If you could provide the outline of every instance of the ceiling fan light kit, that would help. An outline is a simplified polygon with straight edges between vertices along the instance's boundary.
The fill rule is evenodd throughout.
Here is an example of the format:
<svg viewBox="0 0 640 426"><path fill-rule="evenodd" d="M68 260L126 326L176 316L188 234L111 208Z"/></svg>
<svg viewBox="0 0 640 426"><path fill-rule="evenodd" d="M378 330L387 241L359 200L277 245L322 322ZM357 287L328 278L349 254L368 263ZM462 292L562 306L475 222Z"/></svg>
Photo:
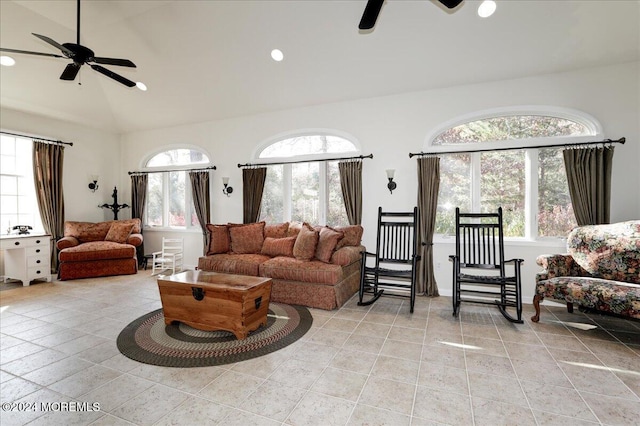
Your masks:
<svg viewBox="0 0 640 426"><path fill-rule="evenodd" d="M36 37L59 50L63 55L47 53L4 48L0 48L0 51L22 54L26 54L71 59L73 62L67 65L60 77L61 80L70 81L74 81L82 65L87 64L93 69L98 72L128 87L135 87L136 83L98 64L120 66L133 68L137 67L131 60L125 59L97 57L92 50L80 44L80 0L77 0L77 43L59 43L49 37L40 34L32 33Z"/></svg>

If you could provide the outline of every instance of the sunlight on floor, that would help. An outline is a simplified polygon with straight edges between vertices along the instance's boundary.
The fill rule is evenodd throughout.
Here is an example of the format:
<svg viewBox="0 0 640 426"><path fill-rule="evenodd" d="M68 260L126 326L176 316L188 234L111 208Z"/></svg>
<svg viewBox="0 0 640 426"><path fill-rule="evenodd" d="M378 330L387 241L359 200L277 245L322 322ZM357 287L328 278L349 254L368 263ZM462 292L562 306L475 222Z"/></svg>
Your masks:
<svg viewBox="0 0 640 426"><path fill-rule="evenodd" d="M590 330L598 328L598 326L597 325L582 323L571 322L557 321L551 321L549 322L554 322L565 325L565 326L574 328L582 330Z"/></svg>
<svg viewBox="0 0 640 426"><path fill-rule="evenodd" d="M442 344L455 347L464 349L477 350L481 350L484 348L471 345L460 344L458 343L440 341L439 343Z"/></svg>
<svg viewBox="0 0 640 426"><path fill-rule="evenodd" d="M630 374L640 376L640 372L637 371L621 369L608 367L600 365L567 361L561 361L564 363L575 366L588 368L600 370L604 370L609 371L613 373L619 373Z"/></svg>

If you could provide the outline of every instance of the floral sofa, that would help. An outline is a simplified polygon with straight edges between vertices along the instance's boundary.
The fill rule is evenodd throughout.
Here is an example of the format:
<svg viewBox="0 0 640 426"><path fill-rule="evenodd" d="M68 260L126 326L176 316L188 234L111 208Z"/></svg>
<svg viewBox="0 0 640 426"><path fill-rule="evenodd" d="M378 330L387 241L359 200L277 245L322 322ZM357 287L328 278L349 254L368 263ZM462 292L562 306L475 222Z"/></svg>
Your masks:
<svg viewBox="0 0 640 426"><path fill-rule="evenodd" d="M565 301L569 312L573 312L573 304L623 316L640 319L640 221L628 221L609 225L584 226L576 228L569 234L567 242L569 254L544 255L537 257L537 263L545 269L536 275L536 289L533 302L536 313L530 320L539 322L540 310L539 304L546 297Z"/></svg>
<svg viewBox="0 0 640 426"><path fill-rule="evenodd" d="M328 310L342 306L359 289L361 252L365 249L360 245L363 229L360 225L333 228L329 227L313 227L306 223L302 224L294 222L268 225L264 222L248 224L206 225L211 237L207 255L199 258L198 270L272 278L271 301L300 305Z"/></svg>
<svg viewBox="0 0 640 426"><path fill-rule="evenodd" d="M138 263L136 255L136 247L142 245L141 224L140 218L109 221L96 223L86 222L66 221L64 225L64 237L57 241L59 263L58 278L62 280L129 274L137 274Z"/></svg>

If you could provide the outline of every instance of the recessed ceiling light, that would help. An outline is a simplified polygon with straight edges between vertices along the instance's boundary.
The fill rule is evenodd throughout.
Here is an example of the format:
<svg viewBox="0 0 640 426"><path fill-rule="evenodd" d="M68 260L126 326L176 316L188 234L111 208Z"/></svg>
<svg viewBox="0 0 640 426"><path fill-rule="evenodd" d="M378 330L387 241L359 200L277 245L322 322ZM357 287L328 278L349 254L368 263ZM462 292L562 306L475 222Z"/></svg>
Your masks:
<svg viewBox="0 0 640 426"><path fill-rule="evenodd" d="M478 15L483 18L484 18L491 16L495 11L497 6L495 1L491 0L486 0L482 2L478 8Z"/></svg>
<svg viewBox="0 0 640 426"><path fill-rule="evenodd" d="M273 60L279 62L283 60L284 56L283 52L279 49L273 49L271 52L271 56Z"/></svg>
<svg viewBox="0 0 640 426"><path fill-rule="evenodd" d="M136 82L136 87L142 91L147 91L147 87L144 83L140 82Z"/></svg>
<svg viewBox="0 0 640 426"><path fill-rule="evenodd" d="M11 66L15 65L15 61L12 57L6 56L0 56L0 65L7 66Z"/></svg>

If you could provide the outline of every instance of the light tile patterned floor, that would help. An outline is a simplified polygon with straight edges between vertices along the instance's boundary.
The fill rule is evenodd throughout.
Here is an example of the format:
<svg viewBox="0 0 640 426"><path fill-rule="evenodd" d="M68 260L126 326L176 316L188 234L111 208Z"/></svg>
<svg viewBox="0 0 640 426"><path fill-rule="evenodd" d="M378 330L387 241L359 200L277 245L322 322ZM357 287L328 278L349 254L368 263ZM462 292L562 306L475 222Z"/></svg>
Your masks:
<svg viewBox="0 0 640 426"><path fill-rule="evenodd" d="M598 424L633 425L640 419L640 322L593 314L569 313L562 307L545 305L539 325L529 322L533 307L526 305L526 324L512 325L503 319L496 308L463 303L459 320L451 317L450 298L418 298L414 315L408 313L407 299L384 297L370 307L357 307L355 298L338 311L312 310L314 325L301 340L277 352L240 363L215 367L184 369L151 366L132 361L119 353L114 342L122 328L134 319L161 306L156 281L147 270L137 275L39 284L0 292L0 399L2 403L37 403L90 402L99 402L100 412L32 411L33 405L19 405L28 410L0 412L1 425L172 425L176 424L265 425L511 425Z"/></svg>

